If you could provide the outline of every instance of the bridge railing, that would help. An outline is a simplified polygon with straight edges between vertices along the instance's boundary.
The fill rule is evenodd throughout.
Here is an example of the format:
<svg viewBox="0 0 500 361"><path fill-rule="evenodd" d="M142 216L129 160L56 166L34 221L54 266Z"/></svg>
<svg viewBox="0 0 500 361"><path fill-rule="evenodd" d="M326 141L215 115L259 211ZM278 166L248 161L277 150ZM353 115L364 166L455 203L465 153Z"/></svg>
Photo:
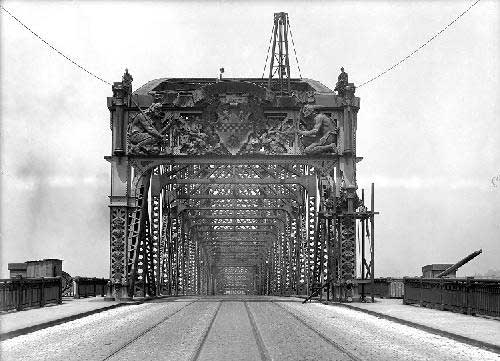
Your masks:
<svg viewBox="0 0 500 361"><path fill-rule="evenodd" d="M488 279L476 279L471 277L465 278L414 278L404 277L404 293L403 304L419 304L423 306L437 309L469 314L480 314L500 317L500 280Z"/></svg>
<svg viewBox="0 0 500 361"><path fill-rule="evenodd" d="M77 276L73 278L73 297L79 299L77 298L94 297L99 296L104 297L106 293L108 285L108 279L101 278L97 278L81 277Z"/></svg>
<svg viewBox="0 0 500 361"><path fill-rule="evenodd" d="M374 288L371 283L366 283L362 286L362 284L358 285L358 293L361 294L363 286L364 288L365 296L372 296L372 292L375 297L386 298L403 298L404 291L404 287L403 278L374 278ZM358 281L362 281L359 278Z"/></svg>
<svg viewBox="0 0 500 361"><path fill-rule="evenodd" d="M62 284L61 277L26 278L18 278L9 279L0 279L0 311L19 310L34 307L42 307L48 304L58 304L62 303Z"/></svg>

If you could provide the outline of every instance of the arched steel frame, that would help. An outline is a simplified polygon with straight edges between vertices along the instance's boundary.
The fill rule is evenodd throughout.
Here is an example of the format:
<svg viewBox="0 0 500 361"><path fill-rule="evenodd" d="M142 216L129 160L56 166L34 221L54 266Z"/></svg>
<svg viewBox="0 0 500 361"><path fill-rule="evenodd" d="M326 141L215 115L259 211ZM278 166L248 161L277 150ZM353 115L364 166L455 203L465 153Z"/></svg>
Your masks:
<svg viewBox="0 0 500 361"><path fill-rule="evenodd" d="M232 154L134 154L129 150L127 133L132 117L154 101L155 94L131 94L131 86L119 81L113 85L114 96L108 99L113 135L112 156L106 158L111 164L110 226L110 275L116 299L162 295L213 294L310 295L326 293L339 300L349 300L356 296L357 284L363 284L367 275L373 277L373 227L374 209L368 210L356 195L356 156L355 149L356 117L360 99L342 100L333 94L331 107L342 116L339 125L339 151L332 154ZM356 224L359 220L363 224L362 281L356 281ZM271 111L290 114L296 120L300 109L275 102ZM365 230L371 228L371 250L369 264L365 255ZM254 87L260 86L256 80L240 79L232 82ZM175 117L189 109L165 106ZM168 148L180 142L171 134L166 138ZM214 91L210 94L228 93L233 83ZM206 79L206 87L218 87ZM191 104L191 112L201 110Z"/></svg>

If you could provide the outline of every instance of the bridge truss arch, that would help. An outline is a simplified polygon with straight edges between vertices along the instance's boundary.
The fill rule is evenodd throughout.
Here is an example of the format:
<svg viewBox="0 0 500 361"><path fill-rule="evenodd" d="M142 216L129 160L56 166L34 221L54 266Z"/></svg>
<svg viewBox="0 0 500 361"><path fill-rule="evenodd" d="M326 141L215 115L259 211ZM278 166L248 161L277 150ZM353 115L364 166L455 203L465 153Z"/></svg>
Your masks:
<svg viewBox="0 0 500 361"><path fill-rule="evenodd" d="M369 266L364 256L364 231L363 236L363 259L357 263L356 222L370 220L373 229L373 210L367 211L356 192L356 132L359 98L354 96L354 84L347 84L340 96L315 80L290 79L291 92L287 95L275 94L264 79L157 79L132 92L132 78L126 70L122 81L113 84L113 96L108 98L108 107L111 113L112 153L107 159L111 165L110 224L110 277L116 298L190 294L255 294L268 295L311 294L326 284L337 287L336 296L341 299L352 298L356 290L356 264L361 263L363 279L366 270L373 269L373 251Z"/></svg>

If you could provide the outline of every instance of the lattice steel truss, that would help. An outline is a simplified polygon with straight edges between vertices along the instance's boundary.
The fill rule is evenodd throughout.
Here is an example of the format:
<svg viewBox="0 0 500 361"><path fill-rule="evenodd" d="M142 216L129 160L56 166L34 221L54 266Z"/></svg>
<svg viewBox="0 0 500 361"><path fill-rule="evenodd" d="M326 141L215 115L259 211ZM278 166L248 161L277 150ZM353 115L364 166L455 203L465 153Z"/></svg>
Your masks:
<svg viewBox="0 0 500 361"><path fill-rule="evenodd" d="M354 96L354 85L343 90L341 97L316 81L290 79L290 95L275 96L266 86L266 79L158 79L131 93L131 79L125 78L113 85L113 97L108 98L113 134L112 155L105 158L111 163L110 230L110 274L116 298L142 297L166 294L258 294L262 295L321 294L326 290L339 299L351 299L356 293L357 242L356 237L356 222L363 222L362 280L373 275L373 251L368 264L365 254L365 233L371 228L370 245L373 250L373 207L369 212L356 193L356 164L355 137L359 99Z"/></svg>

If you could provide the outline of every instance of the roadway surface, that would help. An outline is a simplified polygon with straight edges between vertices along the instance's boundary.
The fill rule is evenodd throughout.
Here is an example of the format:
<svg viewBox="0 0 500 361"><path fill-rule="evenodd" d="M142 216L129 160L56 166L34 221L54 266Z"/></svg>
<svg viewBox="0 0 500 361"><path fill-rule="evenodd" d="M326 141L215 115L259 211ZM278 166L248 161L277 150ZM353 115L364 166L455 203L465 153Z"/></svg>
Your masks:
<svg viewBox="0 0 500 361"><path fill-rule="evenodd" d="M500 355L486 350L350 309L314 303L302 304L302 300L290 298L256 297L187 297L175 299L163 299L136 305L125 306L0 342L1 360L222 360L385 360L500 360Z"/></svg>

